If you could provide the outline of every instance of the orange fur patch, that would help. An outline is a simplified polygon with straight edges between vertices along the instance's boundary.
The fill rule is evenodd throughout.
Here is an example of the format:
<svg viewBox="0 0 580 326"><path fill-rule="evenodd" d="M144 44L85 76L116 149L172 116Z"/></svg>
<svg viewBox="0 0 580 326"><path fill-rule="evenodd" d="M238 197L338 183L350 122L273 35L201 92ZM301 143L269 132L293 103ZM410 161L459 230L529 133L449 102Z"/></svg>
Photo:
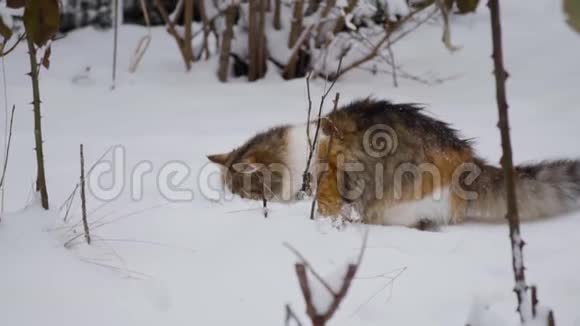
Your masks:
<svg viewBox="0 0 580 326"><path fill-rule="evenodd" d="M450 206L451 222L456 223L461 222L464 216L466 205L465 199L461 198L453 189L451 184L454 180L453 179L454 174L461 165L465 163L472 162L474 158L471 150L449 150L444 152L439 151L428 153L429 157L440 172L441 178L441 186L444 187L448 186L451 192L450 201Z"/></svg>
<svg viewBox="0 0 580 326"><path fill-rule="evenodd" d="M338 189L337 174L337 165L336 158L338 153L337 148L338 146L336 140L332 140L330 158L329 160L327 156L329 141L326 139L319 142L318 161L328 163L328 168L324 171L317 171L319 182L317 193L318 213L323 216L335 216L340 213L343 202Z"/></svg>

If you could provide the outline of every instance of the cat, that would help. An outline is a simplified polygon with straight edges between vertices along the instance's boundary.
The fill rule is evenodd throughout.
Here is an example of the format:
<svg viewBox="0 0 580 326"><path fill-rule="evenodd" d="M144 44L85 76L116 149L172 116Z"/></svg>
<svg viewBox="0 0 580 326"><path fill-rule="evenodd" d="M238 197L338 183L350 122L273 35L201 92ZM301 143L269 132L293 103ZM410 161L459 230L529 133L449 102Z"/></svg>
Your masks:
<svg viewBox="0 0 580 326"><path fill-rule="evenodd" d="M307 187L315 190L319 216L339 216L346 211L354 211L364 223L416 227L459 223L466 220L476 220L486 222L499 222L506 219L506 194L503 170L488 164L474 153L471 140L463 139L446 123L424 114L420 106L413 104L395 104L384 100L362 99L351 103L309 124L279 126L257 134L240 147L223 154L209 155L207 159L222 166L222 180L233 193L247 199L289 202L297 201L303 185L303 174L307 167L312 176ZM580 207L580 160L561 160L515 167L515 180L520 220L531 220L571 211ZM313 145L317 125L320 129L317 141ZM313 158L308 164L310 149L314 145Z"/></svg>

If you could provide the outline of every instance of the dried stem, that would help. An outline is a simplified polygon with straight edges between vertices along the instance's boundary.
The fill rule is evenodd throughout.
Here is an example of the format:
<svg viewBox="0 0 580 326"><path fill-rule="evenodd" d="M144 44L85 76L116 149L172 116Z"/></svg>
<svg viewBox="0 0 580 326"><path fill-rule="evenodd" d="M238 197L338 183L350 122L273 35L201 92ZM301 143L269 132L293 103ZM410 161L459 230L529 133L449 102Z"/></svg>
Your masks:
<svg viewBox="0 0 580 326"><path fill-rule="evenodd" d="M197 2L199 6L199 9L203 24L203 29L202 27L203 33L203 53L205 53L205 60L208 60L210 56L209 42L209 38L210 32L213 27L211 26L212 22L209 19L207 15L207 11L205 5L205 0L201 0ZM201 56L202 52L201 50L199 56Z"/></svg>
<svg viewBox="0 0 580 326"><path fill-rule="evenodd" d="M38 77L39 73L39 66L36 57L36 50L32 36L27 32L27 40L31 72L29 74L32 82L33 98L34 126L35 144L37 167L36 191L39 191L41 195L41 204L44 209L49 210L49 204L45 172L42 135L40 103L41 105L39 86L39 81Z"/></svg>
<svg viewBox="0 0 580 326"><path fill-rule="evenodd" d="M178 34L174 24L169 17L163 5L160 0L155 0L155 3L158 10L167 27L168 32L173 36L176 42L185 64L187 72L191 69L191 62L190 58L185 51L184 42Z"/></svg>
<svg viewBox="0 0 580 326"><path fill-rule="evenodd" d="M151 24L147 5L145 0L140 0L140 7L143 14L144 18L147 28L147 35L143 36L139 41L134 51L133 57L131 59L129 68L129 72L133 73L137 70L138 66L148 47L151 41Z"/></svg>
<svg viewBox="0 0 580 326"><path fill-rule="evenodd" d="M391 46L392 45L390 41L390 35L387 39L387 49L389 56L390 60L389 65L390 63L392 71L393 85L394 87L398 87L397 72L397 67L396 65L394 53Z"/></svg>
<svg viewBox="0 0 580 326"><path fill-rule="evenodd" d="M80 185L80 181L76 183L74 188L67 198L59 208L59 211L66 207L67 207L71 204L68 204L73 200L74 196ZM90 174L92 171L101 160L110 152L114 149L114 146L111 146L95 161L87 172L86 174Z"/></svg>
<svg viewBox="0 0 580 326"><path fill-rule="evenodd" d="M508 107L506 96L506 89L505 82L508 76L504 68L502 46L502 41L500 15L499 0L489 0L488 5L491 15L491 21L493 48L494 71L496 87L496 99L498 107L499 118L498 127L501 133L501 139L503 155L502 154L501 163L503 168L506 191L507 203L507 212L506 217L509 223L510 236L512 251L512 263L515 282L515 286L514 290L516 294L518 302L518 310L522 324L529 321L531 317L529 312L530 306L528 302L527 293L528 288L525 278L525 272L523 256L523 250L524 242L520 234L520 227L515 186L515 180L509 124Z"/></svg>
<svg viewBox="0 0 580 326"><path fill-rule="evenodd" d="M184 0L184 44L183 42L185 53L189 61L194 61L194 58L192 46L192 28L193 12L194 8L193 4L193 0Z"/></svg>
<svg viewBox="0 0 580 326"><path fill-rule="evenodd" d="M537 306L539 302L537 294L537 288L536 286L532 286L531 289L532 307L532 317L535 318L537 314Z"/></svg>
<svg viewBox="0 0 580 326"><path fill-rule="evenodd" d="M380 55L380 53L384 45L387 43L389 48L405 36L408 35L408 32L404 32L391 40L390 38L393 32L397 30L416 15L424 10L430 6L426 6L421 8L414 11L399 21L393 26L385 27L385 33L383 37L370 49L370 52L357 60L354 61L346 67L338 74L331 76L332 80L337 79L349 71L356 68ZM428 18L421 21L416 25L417 27L421 24L428 20L437 10L437 7L434 12L426 17Z"/></svg>
<svg viewBox="0 0 580 326"><path fill-rule="evenodd" d="M113 51L112 75L112 80L111 89L115 89L116 83L116 73L117 59L118 37L119 14L119 0L114 0L114 20L113 24L114 28Z"/></svg>
<svg viewBox="0 0 580 326"><path fill-rule="evenodd" d="M322 180L326 174L327 170L323 170L319 176L318 175L317 182L316 193L311 204L310 219L313 220L314 218L314 214L317 201L319 197L319 191ZM334 136L336 131L333 130L330 134L325 158L327 163L327 165L330 160L331 150L333 144ZM340 93L337 92L335 96L334 102L333 113L337 110Z"/></svg>
<svg viewBox="0 0 580 326"><path fill-rule="evenodd" d="M290 305L287 304L285 307L286 315L285 322L285 326L290 326L290 321L293 320L295 321L298 326L302 326L302 324L296 315L291 308Z"/></svg>
<svg viewBox="0 0 580 326"><path fill-rule="evenodd" d="M333 316L344 299L361 264L367 244L368 236L368 231L364 233L363 243L357 261L348 265L341 285L338 291L334 291L319 275L303 257L304 256L288 245L287 246L296 253L302 262L295 264L295 272L297 276L306 307L306 312L310 319L313 326L324 326ZM313 302L312 298L313 294L309 284L307 270L316 278L321 282L332 295L332 301L327 310L322 312L318 311Z"/></svg>
<svg viewBox="0 0 580 326"><path fill-rule="evenodd" d="M310 137L310 122L312 107L312 101L311 97L310 84L311 72L309 72L306 78L307 95L308 101L308 107L306 124L306 128L307 140L309 147L309 151L313 151L312 145L312 141Z"/></svg>
<svg viewBox="0 0 580 326"><path fill-rule="evenodd" d="M226 82L228 78L229 70L229 59L231 48L231 42L233 38L233 26L237 9L232 3L226 10L226 24L225 29L223 33L222 40L222 45L220 51L219 63L218 74L218 79L222 82Z"/></svg>
<svg viewBox="0 0 580 326"><path fill-rule="evenodd" d="M303 265L306 269L310 270L312 274L325 288L331 295L336 296L335 292L330 286L316 271L312 266L300 252L295 248L288 243L284 243L283 245L293 253L294 253L301 262L300 265Z"/></svg>
<svg viewBox="0 0 580 326"><path fill-rule="evenodd" d="M21 35L16 41L8 50L4 51L0 51L0 57L6 56L7 55L13 51L22 40L26 37L26 33L25 33ZM2 44L5 45L5 44L6 43Z"/></svg>
<svg viewBox="0 0 580 326"><path fill-rule="evenodd" d="M80 164L81 168L80 181L81 196L82 218L83 226L84 230L84 234L87 244L91 245L91 238L88 224L87 219L86 200L85 187L84 158L83 147L83 143L80 146Z"/></svg>
<svg viewBox="0 0 580 326"><path fill-rule="evenodd" d="M321 121L322 115L322 111L324 104L326 98L334 86L337 79L334 79L328 88L325 92L321 97L318 113L318 117L316 123L316 127L313 140L309 151L306 165L305 169L303 173L303 180L301 188L299 193L309 195L312 193L311 184L312 174L311 176L310 168L312 160L316 147L320 130ZM310 120L311 108L310 89L309 76L307 79L307 84L309 100L308 118ZM336 72L337 75L340 75L342 63L344 55L340 57ZM308 119L307 123L307 139L310 144L310 131L308 126L311 122Z"/></svg>

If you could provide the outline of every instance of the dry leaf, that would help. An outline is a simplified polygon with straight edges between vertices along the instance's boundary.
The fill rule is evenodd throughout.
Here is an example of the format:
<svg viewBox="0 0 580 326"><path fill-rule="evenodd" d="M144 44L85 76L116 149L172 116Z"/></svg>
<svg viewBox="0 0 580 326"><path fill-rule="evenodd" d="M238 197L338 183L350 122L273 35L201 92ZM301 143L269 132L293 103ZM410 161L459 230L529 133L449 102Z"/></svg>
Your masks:
<svg viewBox="0 0 580 326"><path fill-rule="evenodd" d="M4 42L11 38L12 34L12 30L4 23L1 16L0 17L0 35L4 38Z"/></svg>
<svg viewBox="0 0 580 326"><path fill-rule="evenodd" d="M26 32L31 35L34 42L38 47L43 46L49 40L53 38L58 31L60 21L59 5L58 0L31 0L25 8L24 17L24 23L26 28Z"/></svg>
<svg viewBox="0 0 580 326"><path fill-rule="evenodd" d="M51 46L48 46L45 51L41 62L43 66L47 69L49 69L50 64Z"/></svg>
<svg viewBox="0 0 580 326"><path fill-rule="evenodd" d="M459 12L459 13L464 14L468 13L475 12L478 6L479 0L457 0L456 3L457 8Z"/></svg>
<svg viewBox="0 0 580 326"><path fill-rule="evenodd" d="M580 34L580 0L563 0L563 9L566 16L566 21L571 28Z"/></svg>

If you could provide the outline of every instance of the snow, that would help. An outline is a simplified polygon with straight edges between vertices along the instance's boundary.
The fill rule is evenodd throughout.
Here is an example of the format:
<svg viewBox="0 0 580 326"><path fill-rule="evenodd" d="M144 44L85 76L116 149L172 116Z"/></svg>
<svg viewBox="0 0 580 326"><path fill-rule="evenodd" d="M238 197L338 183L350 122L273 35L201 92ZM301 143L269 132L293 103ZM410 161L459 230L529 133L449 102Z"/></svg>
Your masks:
<svg viewBox="0 0 580 326"><path fill-rule="evenodd" d="M0 223L0 324L5 325L256 325L283 325L286 302L307 325L303 302L294 271L295 256L281 245L285 241L298 248L321 275L332 275L360 251L361 229L350 225L337 230L328 220L309 221L309 203L269 204L269 218L263 218L261 203L245 201L215 192L217 177L215 167L208 165L206 155L230 150L256 132L280 123L302 123L306 115L306 93L304 80L283 81L271 65L266 79L251 84L240 78L221 85L216 78L217 57L204 64L194 64L190 73L186 73L173 39L161 28L152 28L152 42L135 75L126 72L135 43L147 30L134 26L120 28L119 68L116 90L110 91L112 32L83 29L54 42L50 70L40 72L46 161L51 211L41 212L31 190L35 176L30 85L25 48L21 46L5 59L8 102L17 106L7 183L5 216ZM429 233L402 227L372 227L362 266L331 325L464 325L482 307L490 306L492 325L518 325L507 225L464 224ZM508 88L515 162L580 156L578 121L580 117L578 88L580 41L564 22L559 2L540 0L524 6L518 0L502 1L505 61L509 73ZM391 76L353 70L335 85L342 103L368 95L404 102L426 103L429 114L453 124L466 137L475 138L477 151L490 162L498 162L500 153L491 59L488 11L483 7L476 14L451 17L453 42L463 48L451 55L440 42L441 25L429 24L392 47L399 63L411 73L424 77L451 78L442 84L426 85L400 77L398 89L392 86ZM575 258L579 247L580 212L521 226L528 284L538 284L540 303L554 309L558 325L580 325L580 265ZM95 193L88 192L88 208L94 242L90 247L82 243L82 237L63 246L81 230L78 198L66 223L58 209L74 189L79 173L78 144L84 143L86 164L91 164L112 146L121 145L125 156L120 178L124 181L121 193L111 201L100 201ZM167 164L187 165L187 177L169 176L170 183L158 186L159 175L167 172ZM167 195L180 194L180 187L191 191L194 200L166 200ZM320 80L312 80L312 91L315 104L325 84ZM142 191L135 201L132 186L142 183ZM111 185L111 174L101 175L103 185ZM132 174L133 170L143 171L149 161L152 172Z"/></svg>

